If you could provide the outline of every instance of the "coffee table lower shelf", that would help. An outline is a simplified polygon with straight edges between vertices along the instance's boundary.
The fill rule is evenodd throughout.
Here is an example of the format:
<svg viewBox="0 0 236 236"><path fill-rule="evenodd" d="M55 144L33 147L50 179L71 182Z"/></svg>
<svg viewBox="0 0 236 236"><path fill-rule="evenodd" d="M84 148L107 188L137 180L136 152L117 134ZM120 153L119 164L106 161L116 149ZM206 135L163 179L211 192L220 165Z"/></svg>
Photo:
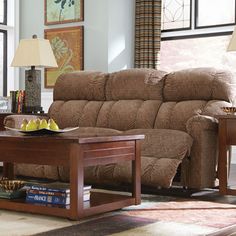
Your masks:
<svg viewBox="0 0 236 236"><path fill-rule="evenodd" d="M81 217L85 217L118 209L135 204L135 200L132 196L128 196L119 194L106 193L98 192L92 192L91 194L90 201L84 202L84 208ZM70 206L62 207L57 206L53 205L53 206L38 204L26 203L24 199L18 199L12 200L0 199L0 209L12 210L17 211L32 213L42 214L54 216L65 217L70 218Z"/></svg>

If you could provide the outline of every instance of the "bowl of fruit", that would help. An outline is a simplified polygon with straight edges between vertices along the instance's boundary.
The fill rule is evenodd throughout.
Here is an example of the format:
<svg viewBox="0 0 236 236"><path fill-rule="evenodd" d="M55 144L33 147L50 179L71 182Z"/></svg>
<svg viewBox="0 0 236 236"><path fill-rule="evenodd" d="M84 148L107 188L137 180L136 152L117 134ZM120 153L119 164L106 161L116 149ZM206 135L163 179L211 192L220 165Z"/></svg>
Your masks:
<svg viewBox="0 0 236 236"><path fill-rule="evenodd" d="M34 135L34 134L38 135L39 134L54 134L63 133L75 130L79 128L80 127L76 127L70 128L60 129L57 123L52 119L48 119L48 121L45 119L41 119L37 118L39 119L33 119L29 120L23 119L20 129L13 128L7 127L5 125L5 129L26 134Z"/></svg>

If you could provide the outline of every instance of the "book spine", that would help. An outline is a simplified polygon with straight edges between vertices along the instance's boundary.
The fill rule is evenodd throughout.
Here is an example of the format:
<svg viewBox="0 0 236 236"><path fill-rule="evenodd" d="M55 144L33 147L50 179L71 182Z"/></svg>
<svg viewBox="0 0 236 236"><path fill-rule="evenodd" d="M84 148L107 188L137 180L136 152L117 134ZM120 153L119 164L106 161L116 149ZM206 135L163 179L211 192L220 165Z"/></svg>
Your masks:
<svg viewBox="0 0 236 236"><path fill-rule="evenodd" d="M13 101L14 97L14 91L10 91L11 107L11 112L14 112L14 101L13 103L14 99Z"/></svg>
<svg viewBox="0 0 236 236"><path fill-rule="evenodd" d="M25 111L25 90L22 90L22 113L26 112Z"/></svg>
<svg viewBox="0 0 236 236"><path fill-rule="evenodd" d="M27 202L36 203L42 203L57 204L66 205L70 204L70 196L65 196L67 197L54 195L42 194L44 193L39 194L30 192L27 192L26 199ZM83 195L83 201L89 201L90 199L90 192Z"/></svg>
<svg viewBox="0 0 236 236"><path fill-rule="evenodd" d="M34 190L42 191L51 192L65 193L69 194L67 193L70 193L70 189L66 188L67 189L59 188L55 188L45 187L37 185L31 185L30 184L29 189ZM90 191L91 187L92 186L84 186L84 190L85 192Z"/></svg>
<svg viewBox="0 0 236 236"><path fill-rule="evenodd" d="M53 204L66 205L70 204L70 198L63 197L57 196L53 196L42 194L34 194L28 193L26 197L26 201L28 202L35 203L46 203Z"/></svg>
<svg viewBox="0 0 236 236"><path fill-rule="evenodd" d="M90 199L90 192L85 194L84 193L83 200L84 201L89 201Z"/></svg>
<svg viewBox="0 0 236 236"><path fill-rule="evenodd" d="M92 187L91 185L85 185L83 189L85 190L83 191L90 191Z"/></svg>
<svg viewBox="0 0 236 236"><path fill-rule="evenodd" d="M16 100L15 98L16 104L16 113L20 113L18 112L19 106L19 90L17 90L16 93Z"/></svg>
<svg viewBox="0 0 236 236"><path fill-rule="evenodd" d="M11 103L12 103L11 108L13 110L10 110L14 113L16 113L16 91L10 91Z"/></svg>
<svg viewBox="0 0 236 236"><path fill-rule="evenodd" d="M30 189L29 188L28 193L33 194L41 194L53 196L68 197L71 195L69 193L57 192L48 191L38 190Z"/></svg>
<svg viewBox="0 0 236 236"><path fill-rule="evenodd" d="M64 193L68 193L71 191L68 189L58 189L50 188L39 186L32 185L30 188L32 190L37 190L41 191L54 192Z"/></svg>
<svg viewBox="0 0 236 236"><path fill-rule="evenodd" d="M22 113L23 103L23 90L20 90L19 103L19 113Z"/></svg>

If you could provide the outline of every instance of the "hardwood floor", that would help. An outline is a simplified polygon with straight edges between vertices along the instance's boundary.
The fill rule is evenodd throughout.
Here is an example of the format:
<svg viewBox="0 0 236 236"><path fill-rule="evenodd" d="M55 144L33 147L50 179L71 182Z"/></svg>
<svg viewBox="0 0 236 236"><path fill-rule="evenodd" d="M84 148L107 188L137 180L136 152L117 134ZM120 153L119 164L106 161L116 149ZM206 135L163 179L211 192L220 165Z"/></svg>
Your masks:
<svg viewBox="0 0 236 236"><path fill-rule="evenodd" d="M223 196L219 194L219 192L218 188L214 188L216 189L205 189L201 191L194 193L193 193L191 197L198 198L198 199L211 201L225 203L236 204L236 196L228 195ZM231 186L231 188L235 188L236 190L236 164L231 164L229 180L229 186Z"/></svg>

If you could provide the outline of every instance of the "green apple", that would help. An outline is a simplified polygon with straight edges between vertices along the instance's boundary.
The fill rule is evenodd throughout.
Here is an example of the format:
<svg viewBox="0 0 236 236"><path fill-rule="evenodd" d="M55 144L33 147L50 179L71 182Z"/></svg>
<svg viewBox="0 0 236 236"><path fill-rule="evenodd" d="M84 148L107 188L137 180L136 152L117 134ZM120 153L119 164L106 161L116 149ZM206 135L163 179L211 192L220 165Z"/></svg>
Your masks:
<svg viewBox="0 0 236 236"><path fill-rule="evenodd" d="M31 119L26 126L26 131L32 131L37 130L37 124L35 120Z"/></svg>
<svg viewBox="0 0 236 236"><path fill-rule="evenodd" d="M59 130L59 128L55 121L53 119L49 119L48 124L50 130Z"/></svg>
<svg viewBox="0 0 236 236"><path fill-rule="evenodd" d="M39 129L48 129L49 127L47 122L46 119L42 119L40 122L39 127Z"/></svg>
<svg viewBox="0 0 236 236"><path fill-rule="evenodd" d="M21 126L21 130L24 131L26 131L26 127L28 123L29 122L25 119L23 119Z"/></svg>

